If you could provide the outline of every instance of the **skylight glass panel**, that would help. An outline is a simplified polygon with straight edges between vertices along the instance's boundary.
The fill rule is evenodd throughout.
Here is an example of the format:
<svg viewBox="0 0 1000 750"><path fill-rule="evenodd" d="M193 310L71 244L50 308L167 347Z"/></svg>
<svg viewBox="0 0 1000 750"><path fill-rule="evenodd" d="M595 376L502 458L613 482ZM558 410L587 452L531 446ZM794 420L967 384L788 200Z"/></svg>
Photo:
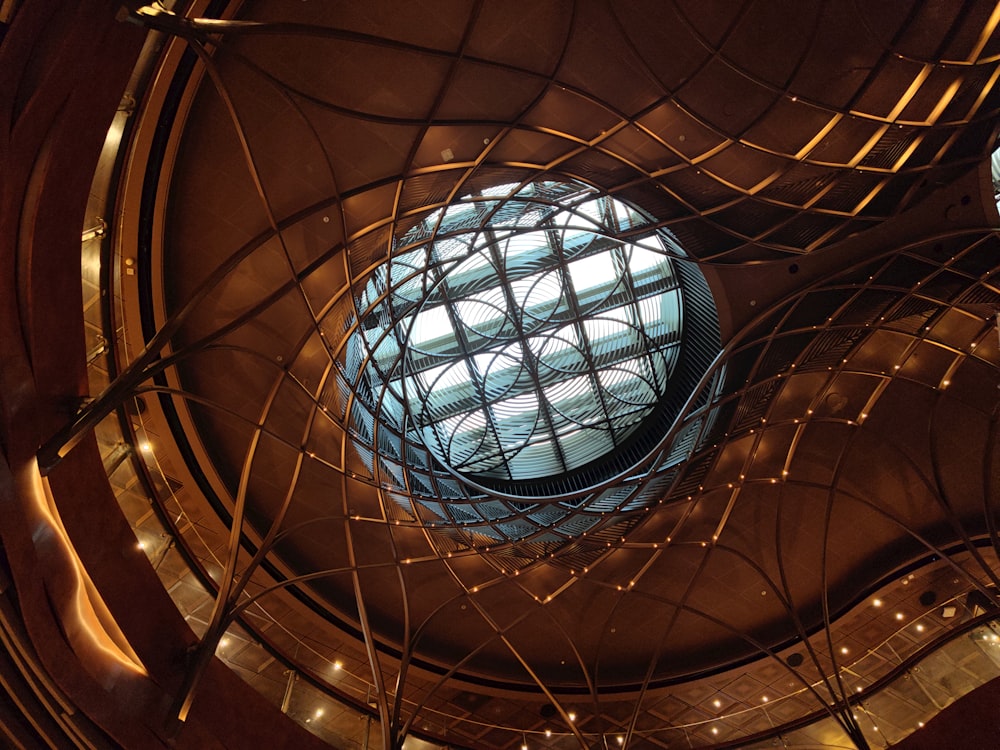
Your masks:
<svg viewBox="0 0 1000 750"><path fill-rule="evenodd" d="M639 275L643 272L657 267L664 263L665 259L663 254L655 252L633 245L628 248L626 260L629 269L633 276Z"/></svg>
<svg viewBox="0 0 1000 750"><path fill-rule="evenodd" d="M374 345L391 396L389 409L412 414L410 440L423 443L438 462L469 476L522 480L548 477L602 458L638 427L662 399L676 356L682 302L671 262L654 235L643 238L643 248L617 238L619 232L642 217L633 210L576 183L535 182L517 190L517 183L501 183L457 202L442 213L441 236L396 256L380 283L377 274L363 292L372 305L385 294L384 314L371 320L364 329L366 339L375 342L385 317L389 344ZM405 247L410 233L398 241Z"/></svg>
<svg viewBox="0 0 1000 750"><path fill-rule="evenodd" d="M606 251L576 260L568 264L567 268L575 290L579 296L589 290L603 287L617 282L618 276L611 253Z"/></svg>
<svg viewBox="0 0 1000 750"><path fill-rule="evenodd" d="M505 305L505 300L501 297L497 299L500 294L498 289L493 293L477 295L478 298L461 300L454 303L454 309L461 323L475 336L469 338L492 338L502 329L506 320Z"/></svg>
<svg viewBox="0 0 1000 750"><path fill-rule="evenodd" d="M573 415L587 414L601 407L593 397L595 395L592 386L592 380L589 374L571 377L545 389L546 400L558 411L563 415L571 419Z"/></svg>
<svg viewBox="0 0 1000 750"><path fill-rule="evenodd" d="M643 323L652 329L662 333L679 330L681 319L681 301L680 294L676 291L663 293L646 299L641 302L639 309L643 319Z"/></svg>
<svg viewBox="0 0 1000 750"><path fill-rule="evenodd" d="M411 347L422 348L429 342L442 339L454 339L455 333L449 315L447 306L442 304L436 306L423 308L415 315L409 332L408 343Z"/></svg>
<svg viewBox="0 0 1000 750"><path fill-rule="evenodd" d="M583 359L583 346L580 336L577 323L573 322L553 331L545 336L540 336L529 339L528 344L533 355L541 363L562 370L568 369L571 365L564 363L570 355Z"/></svg>
<svg viewBox="0 0 1000 750"><path fill-rule="evenodd" d="M439 264L445 261L460 261L469 256L472 251L468 237L460 236L445 236L438 239L434 242L434 248L431 260L432 264Z"/></svg>
<svg viewBox="0 0 1000 750"><path fill-rule="evenodd" d="M588 222L580 217L586 217L592 221L595 226L605 225L604 217L605 211L605 199L592 199L581 203L576 206L572 212L566 211L567 223L577 225L586 225Z"/></svg>
<svg viewBox="0 0 1000 750"><path fill-rule="evenodd" d="M486 188L481 191L482 195L493 197L505 197L510 195L515 191L518 186L518 183L505 183Z"/></svg>
<svg viewBox="0 0 1000 750"><path fill-rule="evenodd" d="M522 232L512 234L504 240L500 246L507 264L536 260L551 254L544 235L536 232L527 233Z"/></svg>

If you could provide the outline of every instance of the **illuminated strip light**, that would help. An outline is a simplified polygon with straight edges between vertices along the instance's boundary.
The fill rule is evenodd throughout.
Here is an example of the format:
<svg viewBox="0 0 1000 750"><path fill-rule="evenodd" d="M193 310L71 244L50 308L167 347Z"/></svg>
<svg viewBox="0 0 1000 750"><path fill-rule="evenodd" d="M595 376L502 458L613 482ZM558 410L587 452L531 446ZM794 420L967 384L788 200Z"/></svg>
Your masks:
<svg viewBox="0 0 1000 750"><path fill-rule="evenodd" d="M815 136L796 153L793 158L797 161L804 159L833 129L843 118L843 113L838 113L830 118L826 125L817 132Z"/></svg>
<svg viewBox="0 0 1000 750"><path fill-rule="evenodd" d="M886 124L879 127L864 145L846 165L851 168L855 168L870 152L882 137L890 126Z"/></svg>
<svg viewBox="0 0 1000 750"><path fill-rule="evenodd" d="M36 462L29 468L29 495L41 517L38 526L33 530L32 539L37 540L48 535L61 548L72 568L73 579L70 584L73 590L70 606L59 612L61 616L76 621L61 623L65 633L75 632L83 636L98 650L117 663L139 674L146 675L147 671L118 625L83 565L60 519L48 479L42 477ZM76 649L70 636L70 645ZM76 625L80 627L72 628L66 625Z"/></svg>
<svg viewBox="0 0 1000 750"><path fill-rule="evenodd" d="M890 178L886 178L879 181L879 182L855 207L852 211L852 215L857 215L869 204L888 183Z"/></svg>
<svg viewBox="0 0 1000 750"><path fill-rule="evenodd" d="M929 64L925 64L915 78L907 90L900 98L894 108L889 114L887 118L890 122L896 120L898 117L909 104L920 88L930 75L933 70L933 66Z"/></svg>
<svg viewBox="0 0 1000 750"><path fill-rule="evenodd" d="M739 495L741 487L737 485L732 492L726 508L719 521L712 538L713 542L718 540L721 536L724 528L734 508Z"/></svg>
<svg viewBox="0 0 1000 750"><path fill-rule="evenodd" d="M963 81L964 76L958 76L943 94L929 115L926 122L927 125L934 125L958 91Z"/></svg>
<svg viewBox="0 0 1000 750"><path fill-rule="evenodd" d="M995 6L990 17L984 26L976 45L972 50L968 58L968 62L975 62L990 39L1000 22L1000 1Z"/></svg>

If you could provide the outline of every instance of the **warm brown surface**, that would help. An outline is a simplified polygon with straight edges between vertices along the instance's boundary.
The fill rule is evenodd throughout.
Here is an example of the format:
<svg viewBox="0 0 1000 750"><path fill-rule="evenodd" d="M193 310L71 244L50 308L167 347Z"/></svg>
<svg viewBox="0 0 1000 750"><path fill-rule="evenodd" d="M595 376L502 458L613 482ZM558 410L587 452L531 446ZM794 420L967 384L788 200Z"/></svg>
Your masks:
<svg viewBox="0 0 1000 750"><path fill-rule="evenodd" d="M141 555L112 495L92 438L51 474L52 489L75 548L114 616L150 673L140 676L110 659L89 637L74 600L74 561L60 545L36 501L34 455L40 442L71 415L86 387L80 311L79 239L90 182L107 128L144 37L140 29L114 21L114 9L103 2L78 3L71 11L42 2L22 5L0 48L0 68L18 73L4 76L0 97L0 159L3 191L0 209L0 413L0 535L2 541L4 614L16 613L22 620L4 623L5 632L23 636L15 663L22 672L5 672L0 743L29 747L74 747L89 741L96 747L150 748L175 747L325 747L294 724L281 727L278 712L222 665L214 665L204 680L206 692L233 700L223 711L205 700L174 741L169 738L164 710L181 679L184 649L194 638ZM32 705L38 715L15 716ZM25 664L23 648L36 659Z"/></svg>
<svg viewBox="0 0 1000 750"><path fill-rule="evenodd" d="M529 685L537 678L553 687L640 686L648 671L654 682L718 667L818 628L824 594L833 613L926 549L907 529L935 544L957 542L944 503L974 537L982 533L982 459L990 443L995 344L985 312L997 291L978 282L993 256L991 195L974 166L986 149L986 130L969 123L990 112L994 96L968 110L993 65L931 66L934 81L909 92L917 60L975 47L984 9L955 27L915 5L860 13L792 3L780 13L761 4L707 8L702 4L534 4L529 23L520 9L421 6L406 11L308 8L281 2L254 6L251 19L302 22L306 28L225 38L216 59L284 243L243 244L274 236L220 95L203 83L184 128L167 202L162 254L167 314L177 311L209 272L234 253L249 253L207 302L196 306L176 342L181 348L272 293L277 301L218 342L235 348L196 352L178 368L181 387L228 411L190 405L212 466L234 494L257 419L268 433L249 474L248 515L262 534L291 482L296 494L282 527L311 522L274 553L294 573L347 568L351 549L365 569L359 583L378 641L400 649L406 629L423 631L414 652L444 666L484 679ZM699 459L583 540L546 542L546 523L527 513L531 536L512 543L485 523L480 539L446 511L424 511L386 465L374 466L337 425L355 423L324 365L344 361L354 319L346 301L363 287L366 267L382 258L389 233L439 201L494 182L536 176L578 176L647 210L705 265L722 317L730 408L701 440ZM338 573L312 584L320 599L358 627L353 579ZM299 443L310 453L301 476L290 474ZM959 82L943 112L936 108L950 82ZM933 190L958 173L963 187ZM285 252L302 288L291 287ZM471 595L480 613L457 609Z"/></svg>
<svg viewBox="0 0 1000 750"><path fill-rule="evenodd" d="M179 507L199 524L176 531L207 570L222 576L228 509L245 494L248 550L278 516L285 536L268 550L269 571L251 575L251 591L273 579L331 571L301 587L314 612L282 592L264 600L287 630L254 619L261 638L317 676L336 659L385 693L396 690L400 656L418 666L398 679L401 694L443 713L417 712L413 725L466 746L512 748L556 725L571 744L627 732L630 748L709 743L768 732L854 692L854 682L809 695L795 691L848 662L863 687L891 668L853 663L902 626L867 603L875 593L938 636L952 626L933 604L995 581L995 548L988 548L1000 476L998 344L992 314L1000 299L996 207L986 161L996 136L998 46L989 4L721 3L302 3L254 2L252 18L306 24L220 35L212 57L232 113L205 77L182 94L159 184L137 164L126 187L157 192L145 215L131 202L115 248L143 271L118 288L129 313L111 325L140 339L139 302L164 326L227 257L244 254L193 308L169 346L184 357L166 373L182 428L171 432L151 393L143 427L157 437L157 456L175 472ZM722 345L719 387L706 399L714 417L676 472L655 455L609 489L543 501L559 518L499 499L416 500L386 444L356 431L362 387L335 379L358 324L352 302L400 229L451 198L501 181L553 177L580 179L639 207L701 263L719 309ZM94 443L84 443L52 475L53 489L80 557L152 677L107 701L98 661L63 641L45 596L60 606L66 570L31 541L35 520L22 504L32 454L86 393L75 242L100 141L142 35L97 4L63 16L29 1L4 39L0 69L22 71L3 91L3 201L0 212L0 295L3 541L28 629L49 673L91 719L124 747L161 743L163 706L180 681L184 648L195 640L141 557L105 483ZM288 727L231 673L212 665L183 740L192 746L300 743L308 735ZM502 522L463 521L488 505L516 515L527 531L509 538ZM709 733L713 697L735 716L720 738ZM207 347L201 340L262 300L268 302ZM986 700L974 694L951 712L965 718ZM625 488L602 515L601 491ZM407 702L391 723L398 732L415 704ZM152 248L134 226L152 221ZM806 654L802 667L784 666L790 653ZM144 106L165 98L165 77ZM770 716L755 710L786 695ZM193 450L186 466L176 445Z"/></svg>
<svg viewBox="0 0 1000 750"><path fill-rule="evenodd" d="M929 722L918 732L891 746L896 750L940 750L944 748L961 748L965 750L993 750L997 745L997 739L1000 734L1000 720L996 708L1000 695L1000 679L995 679L958 700L943 713Z"/></svg>

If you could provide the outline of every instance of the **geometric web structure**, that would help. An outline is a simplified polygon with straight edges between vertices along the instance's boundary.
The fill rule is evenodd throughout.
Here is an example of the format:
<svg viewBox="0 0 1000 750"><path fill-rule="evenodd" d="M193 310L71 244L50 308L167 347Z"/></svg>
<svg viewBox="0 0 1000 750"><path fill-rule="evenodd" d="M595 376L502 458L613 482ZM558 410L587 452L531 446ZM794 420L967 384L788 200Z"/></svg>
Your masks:
<svg viewBox="0 0 1000 750"><path fill-rule="evenodd" d="M488 480L538 479L570 472L607 456L631 436L662 401L679 353L683 304L681 286L665 247L670 238L658 233L633 242L618 237L643 221L632 208L579 183L542 181L497 186L430 213L398 240L398 248L363 288L364 311L359 340L370 362L367 372L372 389L383 393L382 417L416 443L422 443L440 463L457 473Z"/></svg>
<svg viewBox="0 0 1000 750"><path fill-rule="evenodd" d="M995 605L993 560L973 564L996 540L997 237L995 207L976 174L997 132L997 14L983 3L840 10L833 4L600 4L510 6L431 7L260 3L235 22L162 19L179 72L158 77L140 116L132 167L116 227L108 314L101 330L127 374L104 401L141 394L148 454L166 467L157 504L169 534L137 537L175 568L176 544L205 583L210 607L181 609L207 621L199 653L211 655L228 622L241 622L279 658L250 676L281 697L291 668L377 712L387 748L414 730L451 746L513 748L622 746L637 749L778 741L774 734L823 710L845 732L839 744L862 748L875 684L954 622L928 606L974 592ZM143 653L171 639L160 617ZM67 514L98 507L67 492ZM335 721L330 706L322 718L310 707L311 727ZM175 675L149 660L163 686ZM117 588L98 579L118 607Z"/></svg>

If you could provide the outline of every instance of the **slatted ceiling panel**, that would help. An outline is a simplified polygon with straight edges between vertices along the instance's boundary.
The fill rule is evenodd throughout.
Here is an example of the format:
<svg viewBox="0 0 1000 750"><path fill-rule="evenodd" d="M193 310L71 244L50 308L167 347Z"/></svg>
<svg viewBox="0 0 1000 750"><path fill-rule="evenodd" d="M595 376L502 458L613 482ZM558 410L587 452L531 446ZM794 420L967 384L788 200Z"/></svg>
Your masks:
<svg viewBox="0 0 1000 750"><path fill-rule="evenodd" d="M319 326L326 340L326 345L334 350L341 345L343 338L352 327L356 321L353 309L346 305L334 305L329 311L319 322Z"/></svg>
<svg viewBox="0 0 1000 750"><path fill-rule="evenodd" d="M865 118L849 115L842 115L816 146L805 156L808 160L832 166L838 171L846 169L856 156L875 135L883 123Z"/></svg>
<svg viewBox="0 0 1000 750"><path fill-rule="evenodd" d="M750 345L735 350L726 360L726 378L733 384L732 391L737 390L740 386L749 384L749 379L766 347L768 341L764 340L755 341ZM773 319L760 333L766 336L775 328ZM748 339L753 340L752 336L747 336Z"/></svg>
<svg viewBox="0 0 1000 750"><path fill-rule="evenodd" d="M709 219L693 219L672 224L669 229L677 238L681 245L690 256L699 259L711 258L723 262L732 262L726 253L744 244L744 240L736 236L715 224Z"/></svg>
<svg viewBox="0 0 1000 750"><path fill-rule="evenodd" d="M869 325L878 322L880 318L884 316L890 308L904 298L902 293L893 291L869 288L863 290L852 299L848 305L835 317L833 324L851 326Z"/></svg>
<svg viewBox="0 0 1000 750"><path fill-rule="evenodd" d="M411 469L409 472L408 477L410 484L410 491L415 497L419 497L422 501L427 500L432 501L441 499L434 489L433 483L428 476L415 472Z"/></svg>
<svg viewBox="0 0 1000 750"><path fill-rule="evenodd" d="M503 202L495 202L491 204L492 216L489 223L493 226L512 226L516 224L519 217L523 214L524 208L524 203L515 199Z"/></svg>
<svg viewBox="0 0 1000 750"><path fill-rule="evenodd" d="M420 503L416 503L412 504L412 508L416 510L419 518L425 522L435 525L439 524L448 520L448 516L445 509L445 504L433 500L427 497L422 497ZM411 488L411 495L415 494Z"/></svg>
<svg viewBox="0 0 1000 750"><path fill-rule="evenodd" d="M916 335L923 329L931 318L941 311L941 307L927 300L917 297L909 297L896 307L887 313L884 326L889 329Z"/></svg>
<svg viewBox="0 0 1000 750"><path fill-rule="evenodd" d="M855 294L854 289L834 289L815 291L803 296L792 310L783 326L785 330L810 329L814 326L823 326L833 314Z"/></svg>
<svg viewBox="0 0 1000 750"><path fill-rule="evenodd" d="M727 185L732 185L737 192L744 194L789 169L794 164L787 158L739 143L733 143L706 159L698 162L697 167L702 173Z"/></svg>
<svg viewBox="0 0 1000 750"><path fill-rule="evenodd" d="M515 510L502 501L484 501L477 504L477 507L484 516L497 520L501 520L515 514Z"/></svg>
<svg viewBox="0 0 1000 750"><path fill-rule="evenodd" d="M635 126L630 126L620 130L602 143L604 148L632 163L645 172L652 173L671 165L681 163L680 158L665 146L657 139L649 135L647 131Z"/></svg>
<svg viewBox="0 0 1000 750"><path fill-rule="evenodd" d="M925 123L933 118L936 123L941 121L940 113L935 114L945 97L954 96L953 87L962 84L966 77L966 71L949 66L937 66L932 69L927 77L898 117L897 121ZM915 131L926 130L926 126L920 128L914 128Z"/></svg>
<svg viewBox="0 0 1000 750"><path fill-rule="evenodd" d="M402 205L398 208L394 223L394 235L397 239L393 240L393 250L396 251L400 245L398 238L406 236L413 237L413 242L418 242L420 238L415 237L420 231L416 228L422 224L430 211L430 209L424 210L418 210L431 203L418 203L414 206L409 208L404 208ZM403 215L410 210L416 210L416 213L409 215Z"/></svg>
<svg viewBox="0 0 1000 750"><path fill-rule="evenodd" d="M556 557L548 564L573 574L581 574L583 570L594 565L603 555L607 554L607 547L588 542L572 542Z"/></svg>
<svg viewBox="0 0 1000 750"><path fill-rule="evenodd" d="M561 167L567 174L585 176L588 180L592 179L601 184L619 184L641 176L642 172L623 162L610 156L597 152L588 150L564 162Z"/></svg>
<svg viewBox="0 0 1000 750"><path fill-rule="evenodd" d="M828 244L827 239L831 232L836 231L842 223L842 218L834 216L819 214L812 215L800 214L787 223L779 227L765 236L762 241L803 252L810 250L818 243L823 244Z"/></svg>
<svg viewBox="0 0 1000 750"><path fill-rule="evenodd" d="M429 469L431 465L430 458L426 450L417 447L411 442L407 442L405 450L406 456L406 463L412 470Z"/></svg>
<svg viewBox="0 0 1000 750"><path fill-rule="evenodd" d="M385 486L400 490L406 489L403 467L396 463L379 456L378 463L381 483Z"/></svg>
<svg viewBox="0 0 1000 750"><path fill-rule="evenodd" d="M346 465L345 469L350 476L356 476L368 479L373 478L372 467L374 463L374 453L367 447L354 441L349 441L345 452L346 458Z"/></svg>
<svg viewBox="0 0 1000 750"><path fill-rule="evenodd" d="M459 233L465 230L476 230L482 225L490 210L495 204L491 202L462 202L447 209L438 229L438 233Z"/></svg>
<svg viewBox="0 0 1000 750"><path fill-rule="evenodd" d="M703 482L714 460L714 455L708 455L696 459L687 464L681 476L680 480L671 491L671 498L676 499L696 493Z"/></svg>
<svg viewBox="0 0 1000 750"><path fill-rule="evenodd" d="M795 210L748 198L715 214L713 218L722 224L728 226L740 227L740 231L751 239L767 232L775 226L792 219L796 214Z"/></svg>
<svg viewBox="0 0 1000 750"><path fill-rule="evenodd" d="M549 526L562 520L566 516L566 511L556 506L546 505L528 515L529 518L542 526Z"/></svg>
<svg viewBox="0 0 1000 750"><path fill-rule="evenodd" d="M591 515L578 514L567 519L560 527L560 532L571 538L577 539L600 523L600 517Z"/></svg>
<svg viewBox="0 0 1000 750"><path fill-rule="evenodd" d="M884 175L853 171L841 172L833 187L816 202L815 208L850 214L855 212L862 200L867 198L872 191L885 179Z"/></svg>
<svg viewBox="0 0 1000 750"><path fill-rule="evenodd" d="M687 215L688 211L679 201L656 183L644 181L638 184L614 192L614 197L648 214L651 218L649 223L655 227L674 219Z"/></svg>
<svg viewBox="0 0 1000 750"><path fill-rule="evenodd" d="M954 136L953 129L945 127L939 127L932 129L924 129L921 133L921 138L907 161L907 165L924 165L938 162ZM908 202L901 208L908 208L924 198L929 193L949 181L944 174L937 172L931 175L921 172L914 195L909 196Z"/></svg>
<svg viewBox="0 0 1000 750"><path fill-rule="evenodd" d="M593 544L598 548L602 547L606 549L609 543L614 546L620 543L622 535L628 531L634 524L634 521L630 519L623 519L608 524L588 534L587 540L587 544Z"/></svg>
<svg viewBox="0 0 1000 750"><path fill-rule="evenodd" d="M433 477L435 491L439 494L441 498L449 500L466 500L467 498L460 488L457 482L453 479L437 476Z"/></svg>
<svg viewBox="0 0 1000 750"><path fill-rule="evenodd" d="M391 501L384 504L386 511L387 518L393 521L408 522L413 522L418 518L412 511L411 503L407 495L397 493L389 491L388 495Z"/></svg>
<svg viewBox="0 0 1000 750"><path fill-rule="evenodd" d="M910 126L893 126L887 130L860 162L860 166L889 170L893 168L909 147L918 133L923 130Z"/></svg>
<svg viewBox="0 0 1000 750"><path fill-rule="evenodd" d="M496 551L496 555L491 555L495 564L499 562L499 566L509 571L518 570L522 570L535 563L535 559L527 555L524 550L519 547L511 546L507 546ZM524 535L512 535L511 538L516 539Z"/></svg>
<svg viewBox="0 0 1000 750"><path fill-rule="evenodd" d="M523 541L518 544L516 548L516 558L526 559L535 562L540 558L548 554L550 550L547 543L533 539L530 541Z"/></svg>
<svg viewBox="0 0 1000 750"><path fill-rule="evenodd" d="M990 281L996 285L995 288L984 284L980 284L971 288L961 296L957 302L958 306L984 305L988 305L994 308L994 310L1000 309L1000 273Z"/></svg>
<svg viewBox="0 0 1000 750"><path fill-rule="evenodd" d="M693 420L678 431L674 440L670 447L667 457L667 463L676 463L684 460L696 449L701 431L703 421L699 419Z"/></svg>
<svg viewBox="0 0 1000 750"><path fill-rule="evenodd" d="M537 174L531 170L495 165L490 165L490 168L475 172L464 181L460 190L460 195L479 195L492 188L507 184L517 185L529 179L537 179Z"/></svg>
<svg viewBox="0 0 1000 750"><path fill-rule="evenodd" d="M831 246L839 242L848 240L853 236L865 231L881 223L881 220L877 218L866 218L862 216L850 220L844 223L832 234L827 237L823 244L825 246Z"/></svg>
<svg viewBox="0 0 1000 750"><path fill-rule="evenodd" d="M839 171L829 167L804 163L794 163L791 167L760 191L759 196L765 199L794 206L802 206L811 201L814 196L837 178Z"/></svg>
<svg viewBox="0 0 1000 750"><path fill-rule="evenodd" d="M350 393L346 383L341 376L338 381L339 370L334 368L328 376L321 392L317 398L318 404L323 411L339 418L346 409Z"/></svg>
<svg viewBox="0 0 1000 750"><path fill-rule="evenodd" d="M393 361L398 355L399 348L390 331L391 320L387 303L379 303L362 319L362 328L366 335L364 343L358 340L359 349L362 345L380 367L389 368L393 366ZM371 340L366 339L368 335L374 336ZM378 338L374 338L377 334Z"/></svg>
<svg viewBox="0 0 1000 750"><path fill-rule="evenodd" d="M386 257L392 239L392 230L390 226L383 226L370 231L350 242L349 249L349 265L352 276L357 277L366 269Z"/></svg>
<svg viewBox="0 0 1000 750"><path fill-rule="evenodd" d="M813 333L805 333L801 334L785 335L777 337L770 342L759 366L756 376L758 380L770 378L780 373L786 372L795 361L797 357L812 339Z"/></svg>
<svg viewBox="0 0 1000 750"><path fill-rule="evenodd" d="M436 548L439 549L442 555L461 552L469 549L469 543L465 535L457 530L446 527L432 527L428 531L434 539Z"/></svg>
<svg viewBox="0 0 1000 750"><path fill-rule="evenodd" d="M621 487L603 491L588 505L588 509L595 511L599 508L617 508L623 505L626 500L634 491L632 487Z"/></svg>
<svg viewBox="0 0 1000 750"><path fill-rule="evenodd" d="M495 529L505 538L511 541L516 542L522 540L533 532L537 530L537 526L527 521L499 521L492 524Z"/></svg>
<svg viewBox="0 0 1000 750"><path fill-rule="evenodd" d="M739 433L745 430L759 426L761 418L765 415L772 398L780 388L781 384L778 380L768 380L746 390L743 395L730 432Z"/></svg>
<svg viewBox="0 0 1000 750"><path fill-rule="evenodd" d="M385 429L379 429L378 446L380 454L385 457L399 459L402 452L402 445L399 436L392 433Z"/></svg>
<svg viewBox="0 0 1000 750"><path fill-rule="evenodd" d="M815 339L806 352L797 369L800 371L821 370L838 366L854 346L858 344L870 332L866 329L844 328L839 328L822 332Z"/></svg>
<svg viewBox="0 0 1000 750"><path fill-rule="evenodd" d="M678 474L678 469L674 468L654 478L643 486L635 496L634 501L637 505L641 504L644 505L657 502L663 498L675 480Z"/></svg>
<svg viewBox="0 0 1000 750"><path fill-rule="evenodd" d="M617 507L613 497L610 498L603 495L599 495L588 502L588 511L596 513L606 513L611 512Z"/></svg>
<svg viewBox="0 0 1000 750"><path fill-rule="evenodd" d="M969 118L970 112L974 112L978 101L989 84L993 72L989 66L972 66L963 69L963 81L958 91L945 108L938 120L941 123L961 123ZM995 32L993 38L998 37ZM947 129L941 132L948 133Z"/></svg>
<svg viewBox="0 0 1000 750"><path fill-rule="evenodd" d="M455 504L451 504L447 506L447 511L454 521L460 524L475 523L482 520L479 516L460 506Z"/></svg>
<svg viewBox="0 0 1000 750"><path fill-rule="evenodd" d="M691 166L684 169L667 173L658 178L660 183L686 203L697 211L704 211L716 208L740 196L740 194L716 180L705 177L699 168Z"/></svg>
<svg viewBox="0 0 1000 750"><path fill-rule="evenodd" d="M347 421L349 429L353 437L364 442L369 448L372 444L373 430L375 421L372 413L356 399L353 403L350 414Z"/></svg>

